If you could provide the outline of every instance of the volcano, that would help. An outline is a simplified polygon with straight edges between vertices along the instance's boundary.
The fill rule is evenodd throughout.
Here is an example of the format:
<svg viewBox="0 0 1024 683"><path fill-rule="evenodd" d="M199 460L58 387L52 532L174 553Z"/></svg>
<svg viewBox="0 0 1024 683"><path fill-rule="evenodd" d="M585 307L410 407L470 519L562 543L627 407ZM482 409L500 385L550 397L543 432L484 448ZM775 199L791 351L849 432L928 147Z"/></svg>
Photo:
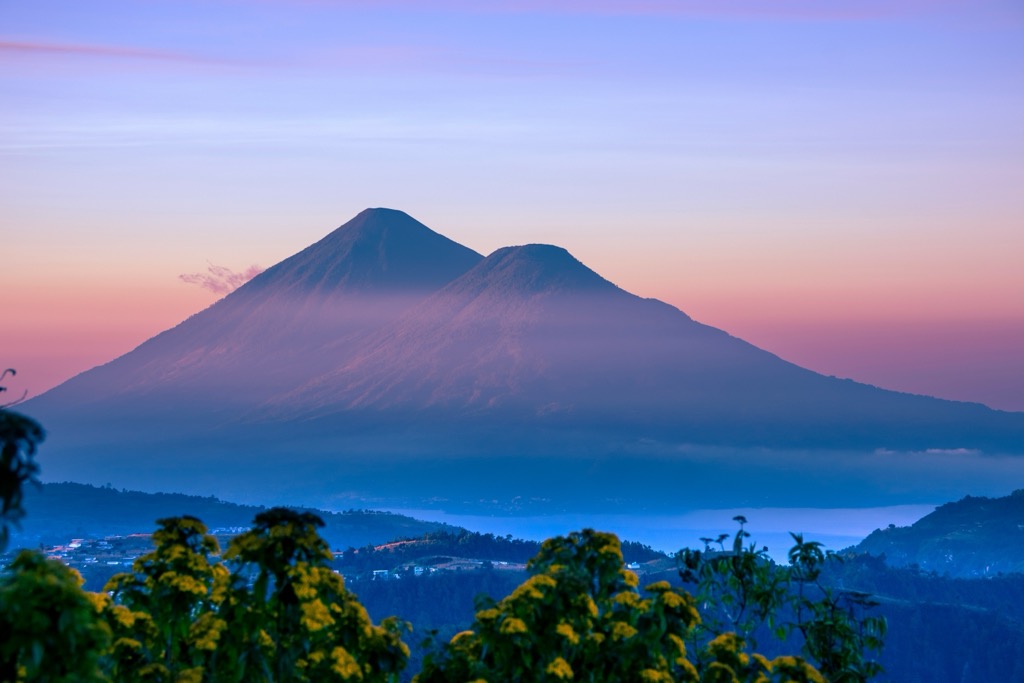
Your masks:
<svg viewBox="0 0 1024 683"><path fill-rule="evenodd" d="M234 420L241 411L253 408L274 395L327 372L349 357L366 337L477 264L484 257L432 231L403 212L386 209L367 209L311 246L273 266L216 303L111 362L81 374L32 401L32 409L58 420L65 417L87 429L91 414L130 417L147 429L163 430L160 423L171 416L181 417L190 428Z"/></svg>
<svg viewBox="0 0 1024 683"><path fill-rule="evenodd" d="M701 324L665 302L637 297L607 281L558 246L535 244L502 248L485 257L438 234L400 211L368 209L317 243L274 266L212 306L109 363L82 374L25 405L54 435L52 476L105 481L132 471L131 484L146 487L147 470L173 475L172 463L188 462L192 478L200 467L210 482L237 479L240 471L259 471L266 488L290 486L297 492L312 485L358 487L372 480L378 488L431 494L439 479L475 485L467 471L491 472L480 463L515 462L517 457L541 456L553 470L570 471L595 458L604 464L656 455L661 462L695 449L745 449L749 452L804 451L807 472L836 452L874 453L896 449L923 452L1024 453L1024 414L995 411L979 405L900 393L810 372L717 329Z"/></svg>

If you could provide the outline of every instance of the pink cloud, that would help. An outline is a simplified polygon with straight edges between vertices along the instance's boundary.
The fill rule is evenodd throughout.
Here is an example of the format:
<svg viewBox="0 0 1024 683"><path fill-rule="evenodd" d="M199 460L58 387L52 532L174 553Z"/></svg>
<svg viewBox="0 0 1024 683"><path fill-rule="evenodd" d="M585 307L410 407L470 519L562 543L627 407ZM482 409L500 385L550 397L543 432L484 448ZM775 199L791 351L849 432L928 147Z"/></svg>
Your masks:
<svg viewBox="0 0 1024 683"><path fill-rule="evenodd" d="M228 294L261 273L264 269L256 265L252 265L240 272L233 271L227 267L210 264L206 273L181 274L179 280L191 284L195 284L216 294Z"/></svg>
<svg viewBox="0 0 1024 683"><path fill-rule="evenodd" d="M0 40L0 53L17 54L29 56L84 56L144 60L151 60L196 63L225 63L225 60L187 53L132 47L90 44L58 43L30 41Z"/></svg>

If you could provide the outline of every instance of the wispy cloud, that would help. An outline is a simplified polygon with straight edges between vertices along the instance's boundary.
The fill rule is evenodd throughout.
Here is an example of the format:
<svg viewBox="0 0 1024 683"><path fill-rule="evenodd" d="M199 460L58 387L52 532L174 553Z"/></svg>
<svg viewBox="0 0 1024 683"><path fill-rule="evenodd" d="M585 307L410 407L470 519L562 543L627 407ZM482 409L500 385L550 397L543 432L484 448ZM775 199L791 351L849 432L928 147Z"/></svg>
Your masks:
<svg viewBox="0 0 1024 683"><path fill-rule="evenodd" d="M468 115L437 120L423 117L413 120L366 115L327 117L246 119L222 115L205 118L172 117L130 118L102 120L82 117L73 122L45 120L8 125L0 120L0 152L25 152L36 150L67 148L113 148L199 145L220 148L235 146L270 145L335 145L352 142L453 141L470 139L483 141L524 135L530 130L526 123L508 120L484 120L479 116Z"/></svg>
<svg viewBox="0 0 1024 683"><path fill-rule="evenodd" d="M33 58L96 58L124 62L160 62L183 65L226 66L314 70L358 69L360 73L375 71L413 70L418 71L442 68L514 75L546 75L578 69L583 64L578 60L555 60L533 59L517 55L468 52L441 45L393 44L319 44L314 41L293 51L271 57L238 59L187 52L118 45L52 42L32 40L15 40L0 38L0 60L5 55Z"/></svg>
<svg viewBox="0 0 1024 683"><path fill-rule="evenodd" d="M30 56L83 56L141 60L149 60L203 64L225 64L228 60L191 53L126 46L48 42L24 40L24 41L0 39L0 54L18 54Z"/></svg>
<svg viewBox="0 0 1024 683"><path fill-rule="evenodd" d="M525 10L540 10L546 7L553 11L594 14L689 16L695 17L780 20L845 20L868 19L928 12L942 6L963 4L963 0L835 0L824 2L820 0L731 0L727 2L720 0L576 0L556 0L550 3L539 0L507 0L507 5Z"/></svg>
<svg viewBox="0 0 1024 683"><path fill-rule="evenodd" d="M363 69L392 69L397 68L423 70L449 67L464 70L503 74L524 75L541 75L575 70L588 65L585 61L577 59L547 59L483 50L467 51L434 44L404 45L382 44L378 45L332 45L319 49L312 49L289 62L281 61L284 65L305 67L316 66L323 68L356 67Z"/></svg>
<svg viewBox="0 0 1024 683"><path fill-rule="evenodd" d="M740 19L837 21L873 19L930 14L956 8L969 7L974 0L815 0L517 0L495 0L485 3L474 0L440 0L428 4L417 0L283 0L291 4L339 7L407 7L418 11L433 10L479 13L517 13L640 16L659 16Z"/></svg>
<svg viewBox="0 0 1024 683"><path fill-rule="evenodd" d="M184 282L191 284L195 284L216 294L228 294L264 271L263 267L252 265L239 273L223 266L210 263L205 273L180 274L179 279Z"/></svg>

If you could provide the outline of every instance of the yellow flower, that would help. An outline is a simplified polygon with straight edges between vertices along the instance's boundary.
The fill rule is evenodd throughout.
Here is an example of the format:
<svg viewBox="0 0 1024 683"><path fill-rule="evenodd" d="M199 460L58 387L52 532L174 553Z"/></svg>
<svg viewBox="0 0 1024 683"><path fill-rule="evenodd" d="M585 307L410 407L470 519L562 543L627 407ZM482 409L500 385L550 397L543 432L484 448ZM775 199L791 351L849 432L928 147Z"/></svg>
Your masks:
<svg viewBox="0 0 1024 683"><path fill-rule="evenodd" d="M373 622L372 621L367 611L363 605L357 601L353 600L348 602L348 607L352 612L354 620L359 623L364 625L364 628Z"/></svg>
<svg viewBox="0 0 1024 683"><path fill-rule="evenodd" d="M201 582L191 576L178 574L172 571L165 574L161 577L160 581L173 587L174 589L183 593L190 593L196 595L204 595L208 592L206 586Z"/></svg>
<svg viewBox="0 0 1024 683"><path fill-rule="evenodd" d="M293 584L296 597L300 600L306 601L315 599L317 596L316 586L314 584L317 576L311 572L305 571L300 571L299 580Z"/></svg>
<svg viewBox="0 0 1024 683"><path fill-rule="evenodd" d="M500 628L500 632L504 634L511 634L526 633L528 630L526 624L518 618L511 617L504 620Z"/></svg>
<svg viewBox="0 0 1024 683"><path fill-rule="evenodd" d="M637 629L623 622L616 622L612 628L612 640L627 640L637 634Z"/></svg>
<svg viewBox="0 0 1024 683"><path fill-rule="evenodd" d="M80 586L84 585L85 581L81 574L78 570L71 567L68 567L67 569L79 587Z"/></svg>
<svg viewBox="0 0 1024 683"><path fill-rule="evenodd" d="M517 600L526 597L535 600L543 599L545 590L557 586L556 580L547 575L535 575L516 588L508 599L513 600Z"/></svg>
<svg viewBox="0 0 1024 683"><path fill-rule="evenodd" d="M699 675L694 665L689 660L683 659L681 661L677 660L677 664L681 666L683 670L682 676L680 678L681 681L694 682L698 681Z"/></svg>
<svg viewBox="0 0 1024 683"><path fill-rule="evenodd" d="M142 646L138 640L130 638L123 637L117 639L114 643L114 648L117 649L124 648L134 650L139 650Z"/></svg>
<svg viewBox="0 0 1024 683"><path fill-rule="evenodd" d="M181 671L175 679L175 683L202 683L204 673L202 667L194 667L192 668Z"/></svg>
<svg viewBox="0 0 1024 683"><path fill-rule="evenodd" d="M639 596L635 593L628 591L623 591L616 594L612 599L618 604L627 607L634 607L640 600Z"/></svg>
<svg viewBox="0 0 1024 683"><path fill-rule="evenodd" d="M466 637L470 637L474 635L474 632L471 630L465 630L456 634L451 638L450 643L454 644L459 640Z"/></svg>
<svg viewBox="0 0 1024 683"><path fill-rule="evenodd" d="M640 672L641 680L647 683L673 683L673 679L669 674L652 669L645 669Z"/></svg>
<svg viewBox="0 0 1024 683"><path fill-rule="evenodd" d="M562 680L571 680L573 677L573 670L566 660L561 657L558 657L546 666L546 673Z"/></svg>
<svg viewBox="0 0 1024 683"><path fill-rule="evenodd" d="M736 672L729 666L720 662L714 661L707 665L702 680L726 683L739 683L739 679L736 676Z"/></svg>
<svg viewBox="0 0 1024 683"><path fill-rule="evenodd" d="M526 598L533 600L540 600L544 597L542 593L533 586L527 583L524 583L517 587L510 596L510 600L520 600Z"/></svg>
<svg viewBox="0 0 1024 683"><path fill-rule="evenodd" d="M605 542L597 551L601 554L614 554L621 557L621 546L617 537L612 534L601 533L594 536Z"/></svg>
<svg viewBox="0 0 1024 683"><path fill-rule="evenodd" d="M265 630L261 629L258 637L259 641L259 645L263 647L271 648L275 646L274 640L271 637Z"/></svg>
<svg viewBox="0 0 1024 683"><path fill-rule="evenodd" d="M667 607L675 609L686 606L687 602L684 597L673 591L668 591L660 594L660 598Z"/></svg>
<svg viewBox="0 0 1024 683"><path fill-rule="evenodd" d="M214 603L219 604L223 602L226 597L230 583L230 573L227 568L220 564L216 564L212 569L213 575L213 585L211 593L211 599Z"/></svg>
<svg viewBox="0 0 1024 683"><path fill-rule="evenodd" d="M476 619L482 622L489 621L496 619L500 616L501 612L497 609L486 609L476 613Z"/></svg>
<svg viewBox="0 0 1024 683"><path fill-rule="evenodd" d="M162 680L170 675L167 669L163 664L157 663L151 663L140 668L137 673L137 680Z"/></svg>
<svg viewBox="0 0 1024 683"><path fill-rule="evenodd" d="M636 573L628 570L624 570L623 575L623 579L625 583L629 586L634 588L638 586L639 582L639 579Z"/></svg>
<svg viewBox="0 0 1024 683"><path fill-rule="evenodd" d="M719 635L707 644L707 649L717 658L727 658L731 655L741 652L744 646L744 641L734 633L728 632Z"/></svg>
<svg viewBox="0 0 1024 683"><path fill-rule="evenodd" d="M109 596L103 593L98 593L86 592L85 595L96 611L98 613L102 613L110 602Z"/></svg>
<svg viewBox="0 0 1024 683"><path fill-rule="evenodd" d="M122 605L114 605L111 611L115 621L120 625L126 628L130 628L135 624L136 616L130 609Z"/></svg>
<svg viewBox="0 0 1024 683"><path fill-rule="evenodd" d="M224 620L216 617L209 612L202 615L190 628L190 637L193 641L195 647L200 650L214 651L216 647L222 632L226 629L227 624Z"/></svg>
<svg viewBox="0 0 1024 683"><path fill-rule="evenodd" d="M772 670L783 674L789 679L808 681L810 683L825 683L824 677L812 666L803 659L791 656L780 656L771 661Z"/></svg>
<svg viewBox="0 0 1024 683"><path fill-rule="evenodd" d="M329 611L325 605L319 600L302 603L301 607L302 615L302 623L309 631L314 632L322 629L333 624L334 620L330 615Z"/></svg>
<svg viewBox="0 0 1024 683"><path fill-rule="evenodd" d="M674 660L678 665L683 663L679 660L684 660L686 655L686 647L682 638L675 634L668 634L668 638L675 648L676 652L676 657Z"/></svg>
<svg viewBox="0 0 1024 683"><path fill-rule="evenodd" d="M556 627L556 632L567 640L570 644L575 645L579 643L580 638L571 625L563 622L558 624Z"/></svg>
<svg viewBox="0 0 1024 683"><path fill-rule="evenodd" d="M670 584L666 581L659 581L649 585L645 587L645 590L649 592L659 592L670 591L672 588Z"/></svg>
<svg viewBox="0 0 1024 683"><path fill-rule="evenodd" d="M186 549L180 545L175 545L166 549L163 553L164 558L169 562L173 562L180 559L185 556ZM154 539L160 541L165 540L166 537L159 534L159 531L155 536L161 535L161 539Z"/></svg>
<svg viewBox="0 0 1024 683"><path fill-rule="evenodd" d="M333 662L332 669L335 672L344 680L361 680L363 676L358 663L345 648L338 646L333 649L331 657Z"/></svg>

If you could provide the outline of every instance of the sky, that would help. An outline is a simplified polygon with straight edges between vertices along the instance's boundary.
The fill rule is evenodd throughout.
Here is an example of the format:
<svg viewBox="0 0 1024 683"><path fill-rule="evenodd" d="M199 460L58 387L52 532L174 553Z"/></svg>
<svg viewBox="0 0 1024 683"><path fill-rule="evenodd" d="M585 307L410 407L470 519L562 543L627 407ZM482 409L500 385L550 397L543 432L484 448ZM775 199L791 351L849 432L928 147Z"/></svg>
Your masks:
<svg viewBox="0 0 1024 683"><path fill-rule="evenodd" d="M638 295L663 299L692 316L813 370L896 389L1024 411L1024 6L1017 0L600 0L380 1L280 0L0 1L0 366L17 368L7 399L37 394L78 373L113 358L216 301L232 278L272 265L310 244L367 207L398 208L483 255L505 245L541 242L560 245L609 280Z"/></svg>

